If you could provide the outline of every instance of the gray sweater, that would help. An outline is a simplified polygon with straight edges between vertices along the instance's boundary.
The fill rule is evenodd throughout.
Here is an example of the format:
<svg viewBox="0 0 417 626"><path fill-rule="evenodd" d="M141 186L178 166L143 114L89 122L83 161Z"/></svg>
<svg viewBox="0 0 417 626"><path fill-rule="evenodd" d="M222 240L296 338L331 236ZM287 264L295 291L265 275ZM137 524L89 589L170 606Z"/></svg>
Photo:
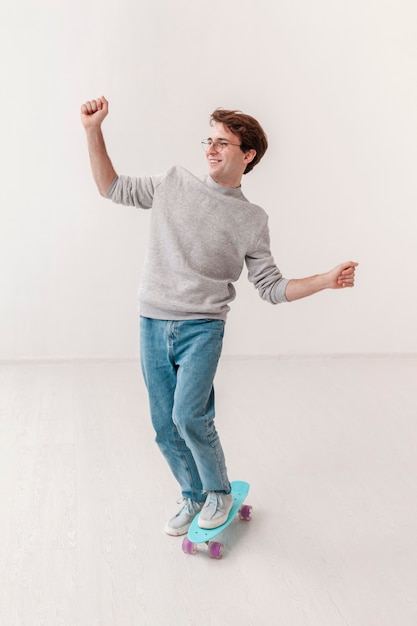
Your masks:
<svg viewBox="0 0 417 626"><path fill-rule="evenodd" d="M230 302L234 299L236 293L233 284L240 277L245 261L248 271L248 277L258 290L261 297L274 305L286 301L285 288L288 280L283 278L271 255L267 215L263 209L247 201L240 188L234 189L221 186L208 176L199 179L185 169L175 166L162 175L136 178L120 176L115 179L107 193L107 197L120 204L153 209L149 243L139 293L141 316L169 320L209 318L226 320Z"/></svg>

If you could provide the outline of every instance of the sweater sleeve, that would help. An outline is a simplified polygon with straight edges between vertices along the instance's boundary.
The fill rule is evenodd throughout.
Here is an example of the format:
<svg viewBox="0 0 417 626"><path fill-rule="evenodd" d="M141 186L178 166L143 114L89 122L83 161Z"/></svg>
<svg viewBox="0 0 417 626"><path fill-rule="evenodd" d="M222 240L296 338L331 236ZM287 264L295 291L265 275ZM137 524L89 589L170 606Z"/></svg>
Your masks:
<svg viewBox="0 0 417 626"><path fill-rule="evenodd" d="M284 278L276 264L270 250L270 240L268 224L267 223L264 229L254 251L246 255L245 260L248 271L248 278L254 285L257 289L261 298L272 304L288 302L284 292L289 279Z"/></svg>
<svg viewBox="0 0 417 626"><path fill-rule="evenodd" d="M155 190L162 180L164 175L148 177L131 177L122 175L116 177L110 186L105 196L118 204L129 206L134 206L139 208L148 209L152 207Z"/></svg>

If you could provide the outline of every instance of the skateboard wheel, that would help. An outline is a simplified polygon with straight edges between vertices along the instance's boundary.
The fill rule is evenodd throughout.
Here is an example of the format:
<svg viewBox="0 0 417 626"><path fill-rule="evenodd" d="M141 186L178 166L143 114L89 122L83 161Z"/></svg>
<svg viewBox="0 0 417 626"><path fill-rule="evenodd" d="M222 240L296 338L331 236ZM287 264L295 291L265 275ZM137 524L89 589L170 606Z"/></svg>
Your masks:
<svg viewBox="0 0 417 626"><path fill-rule="evenodd" d="M249 505L243 505L239 510L238 514L240 520L248 521L251 520L253 507Z"/></svg>
<svg viewBox="0 0 417 626"><path fill-rule="evenodd" d="M185 536L182 543L182 549L184 553L189 554L196 554L197 550L197 544L196 544L189 540L188 536Z"/></svg>
<svg viewBox="0 0 417 626"><path fill-rule="evenodd" d="M208 544L208 553L211 559L212 558L217 559L221 559L223 555L223 552L224 546L221 542L217 542L211 541Z"/></svg>

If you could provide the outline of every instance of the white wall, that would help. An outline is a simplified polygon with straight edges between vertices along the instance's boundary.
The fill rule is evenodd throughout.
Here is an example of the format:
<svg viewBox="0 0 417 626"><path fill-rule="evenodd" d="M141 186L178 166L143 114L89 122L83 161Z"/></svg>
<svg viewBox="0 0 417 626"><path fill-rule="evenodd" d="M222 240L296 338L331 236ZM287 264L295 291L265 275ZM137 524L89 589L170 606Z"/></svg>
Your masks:
<svg viewBox="0 0 417 626"><path fill-rule="evenodd" d="M136 296L150 216L144 212L114 205L98 196L90 175L85 140L78 114L81 102L104 93L110 101L111 113L104 126L108 147L117 171L130 175L153 174L177 162L200 174L206 170L199 142L207 133L209 113L217 106L238 108L259 118L268 133L271 147L263 161L244 181L244 193L269 212L274 257L286 277L296 277L324 271L349 257L360 262L355 290L323 293L297 303L273 307L261 301L243 274L229 320L225 352L231 354L417 352L416 313L416 255L415 232L417 143L416 28L417 9L414 0L282 0L209 0L46 1L11 0L0 9L1 117L0 264L0 358L135 357L138 352Z"/></svg>

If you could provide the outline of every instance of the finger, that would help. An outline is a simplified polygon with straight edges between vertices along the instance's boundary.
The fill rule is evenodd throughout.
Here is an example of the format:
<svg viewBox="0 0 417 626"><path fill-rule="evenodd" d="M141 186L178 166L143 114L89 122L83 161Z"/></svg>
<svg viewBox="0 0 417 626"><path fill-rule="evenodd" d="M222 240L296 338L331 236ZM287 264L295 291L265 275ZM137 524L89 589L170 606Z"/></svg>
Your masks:
<svg viewBox="0 0 417 626"><path fill-rule="evenodd" d="M101 96L100 101L102 105L102 109L107 115L108 111L108 102L104 96Z"/></svg>
<svg viewBox="0 0 417 626"><path fill-rule="evenodd" d="M342 272L348 270L353 270L357 267L358 263L350 261L343 263L339 266Z"/></svg>
<svg viewBox="0 0 417 626"><path fill-rule="evenodd" d="M354 285L354 279L342 279L338 281L338 285L342 287L353 287Z"/></svg>
<svg viewBox="0 0 417 626"><path fill-rule="evenodd" d="M91 101L85 101L87 102L83 105L82 106L82 112L88 115L92 114L93 110L92 109L92 105Z"/></svg>
<svg viewBox="0 0 417 626"><path fill-rule="evenodd" d="M344 272L340 274L339 275L337 279L339 282L346 281L350 281L354 280L355 276L355 274L354 272L348 273L344 273Z"/></svg>
<svg viewBox="0 0 417 626"><path fill-rule="evenodd" d="M344 281L350 281L354 280L355 276L355 274L354 273L346 274L343 273L338 276L338 280L339 282Z"/></svg>

